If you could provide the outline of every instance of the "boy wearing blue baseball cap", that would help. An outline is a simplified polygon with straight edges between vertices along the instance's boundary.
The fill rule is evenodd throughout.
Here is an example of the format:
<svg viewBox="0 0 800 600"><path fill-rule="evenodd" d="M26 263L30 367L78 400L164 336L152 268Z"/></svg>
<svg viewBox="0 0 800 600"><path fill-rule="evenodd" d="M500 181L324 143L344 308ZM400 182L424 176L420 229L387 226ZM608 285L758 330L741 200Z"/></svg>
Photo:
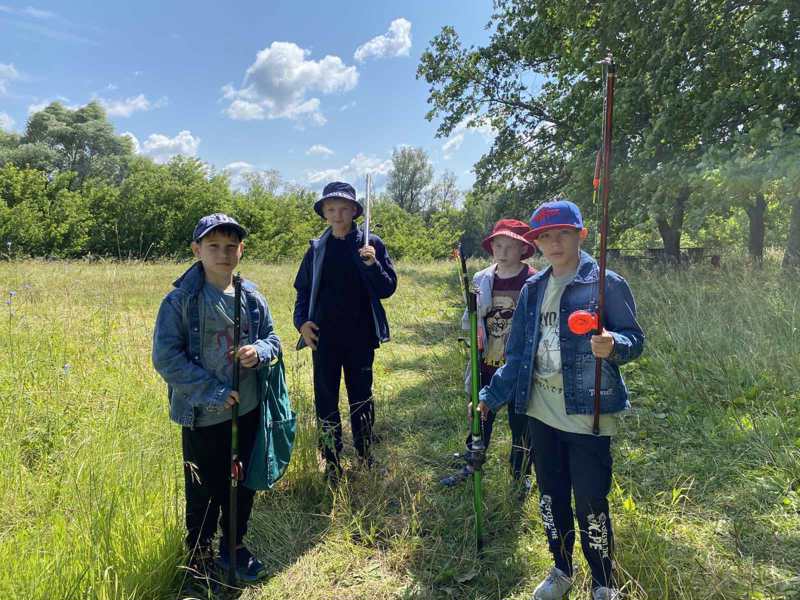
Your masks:
<svg viewBox="0 0 800 600"><path fill-rule="evenodd" d="M363 465L370 467L373 461L371 450L375 414L372 394L374 350L389 339L388 321L380 300L390 297L396 289L397 278L393 264L381 239L372 233L366 241L363 232L353 222L363 211L352 185L342 182L331 182L325 186L322 196L314 205L315 212L327 222L328 227L318 239L312 240L299 268L294 284L297 293L294 314L294 323L301 335L297 345L298 349L308 346L312 351L315 406L320 435L319 444L326 461L326 475L331 484L337 484L342 473L340 455L343 448L341 418L339 410L339 391L342 372L347 390L354 446Z"/></svg>
<svg viewBox="0 0 800 600"><path fill-rule="evenodd" d="M593 600L609 600L621 597L615 587L612 561L613 537L607 497L610 490L612 472L611 437L616 431L617 415L629 407L628 394L618 366L639 357L643 349L644 335L636 319L634 298L624 278L609 270L606 276L606 302L602 321L607 329L595 335L571 334L566 320L576 310L596 311L598 299L598 263L580 247L587 234L578 206L568 200L560 199L541 204L531 216L531 236L550 266L529 279L519 297L506 350L506 361L479 395L482 415L512 402L518 414L527 414L527 425L540 497L540 512L555 565L534 591L533 600L561 600L573 585L572 553L575 540L574 516L577 516L582 548L591 571ZM602 359L600 435L592 433L596 358Z"/></svg>
<svg viewBox="0 0 800 600"><path fill-rule="evenodd" d="M280 341L275 332L267 301L250 281L242 282L241 336L243 341L238 353L241 368L239 392L232 391L234 322L234 296L233 275L243 254L246 231L235 219L218 212L199 219L190 245L197 261L179 278L161 304L154 329L152 358L154 367L168 385L170 418L181 427L185 485L186 521L186 544L193 576L207 581L214 554L212 542L219 522L222 533L218 563L224 572L228 569L228 552L222 551L228 539L231 442L231 407L239 403L238 435L240 455L246 472L260 421L259 407L264 391L258 384L257 371L267 366L280 352ZM236 578L241 583L252 583L266 577L266 567L243 544L256 492L242 485L237 495L236 556Z"/></svg>

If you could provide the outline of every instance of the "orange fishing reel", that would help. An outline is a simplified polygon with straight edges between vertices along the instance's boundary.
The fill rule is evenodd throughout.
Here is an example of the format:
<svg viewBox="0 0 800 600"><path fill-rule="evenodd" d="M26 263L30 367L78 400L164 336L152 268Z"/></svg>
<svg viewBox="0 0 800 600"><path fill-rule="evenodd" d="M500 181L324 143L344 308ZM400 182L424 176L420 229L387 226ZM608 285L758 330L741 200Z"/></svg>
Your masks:
<svg viewBox="0 0 800 600"><path fill-rule="evenodd" d="M598 314L596 313L584 310L579 310L572 313L568 318L568 328L573 334L580 335L585 335L592 332L597 332L599 329L599 321Z"/></svg>

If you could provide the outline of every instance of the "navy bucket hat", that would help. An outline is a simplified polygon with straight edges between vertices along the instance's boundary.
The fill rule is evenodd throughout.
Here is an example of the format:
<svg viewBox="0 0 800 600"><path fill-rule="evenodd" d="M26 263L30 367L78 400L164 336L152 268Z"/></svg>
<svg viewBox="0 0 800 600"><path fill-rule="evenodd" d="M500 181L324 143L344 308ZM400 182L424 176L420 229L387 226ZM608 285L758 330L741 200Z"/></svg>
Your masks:
<svg viewBox="0 0 800 600"><path fill-rule="evenodd" d="M331 182L326 185L323 191L321 198L314 203L314 210L319 216L325 218L322 209L324 201L330 199L339 199L348 200L356 206L356 211L354 219L360 216L363 212L363 208L356 198L356 192L352 185L342 182Z"/></svg>

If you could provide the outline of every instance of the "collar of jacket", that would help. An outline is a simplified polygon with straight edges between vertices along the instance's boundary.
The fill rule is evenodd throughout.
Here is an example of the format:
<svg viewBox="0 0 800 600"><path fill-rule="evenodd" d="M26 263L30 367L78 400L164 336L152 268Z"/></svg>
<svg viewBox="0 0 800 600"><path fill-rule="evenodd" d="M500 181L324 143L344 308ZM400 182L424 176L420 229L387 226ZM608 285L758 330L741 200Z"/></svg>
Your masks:
<svg viewBox="0 0 800 600"><path fill-rule="evenodd" d="M329 238L333 235L331 226L328 226L318 238L311 240L311 243L315 249L318 248L327 242ZM344 239L354 239L356 246L360 245L363 240L363 231L353 223L351 231L346 235Z"/></svg>
<svg viewBox="0 0 800 600"><path fill-rule="evenodd" d="M586 252L581 249L579 258L579 262L575 276L571 283L579 283L586 284L597 283L599 279L599 269L598 264L594 258ZM534 283L538 281L544 280L549 277L552 271L552 266L548 266L547 268L536 273L527 280L527 283Z"/></svg>
<svg viewBox="0 0 800 600"><path fill-rule="evenodd" d="M205 275L203 266L201 261L197 261L178 278L173 282L173 286L182 290L191 295L197 294L201 291L205 281ZM242 289L249 292L255 291L256 287L253 283L243 278L242 283Z"/></svg>

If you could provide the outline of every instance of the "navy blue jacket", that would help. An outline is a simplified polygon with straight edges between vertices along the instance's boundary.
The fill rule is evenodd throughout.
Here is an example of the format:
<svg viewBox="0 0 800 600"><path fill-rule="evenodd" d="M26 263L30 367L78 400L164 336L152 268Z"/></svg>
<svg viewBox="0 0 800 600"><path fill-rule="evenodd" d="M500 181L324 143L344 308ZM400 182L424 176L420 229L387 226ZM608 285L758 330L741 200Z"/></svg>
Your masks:
<svg viewBox="0 0 800 600"><path fill-rule="evenodd" d="M368 267L358 254L358 250L363 244L363 232L355 227L346 237L352 241L352 259L356 265L367 290L369 296L376 336L381 343L390 340L388 321L380 300L390 297L396 291L397 281L396 272L383 242L378 236L370 234L368 243L375 248L376 262ZM298 330L307 321L318 323L318 298L321 273L327 242L333 231L328 227L319 238L311 240L309 248L304 256L293 285L297 292L294 313L294 325ZM296 349L304 348L305 343L301 335Z"/></svg>

